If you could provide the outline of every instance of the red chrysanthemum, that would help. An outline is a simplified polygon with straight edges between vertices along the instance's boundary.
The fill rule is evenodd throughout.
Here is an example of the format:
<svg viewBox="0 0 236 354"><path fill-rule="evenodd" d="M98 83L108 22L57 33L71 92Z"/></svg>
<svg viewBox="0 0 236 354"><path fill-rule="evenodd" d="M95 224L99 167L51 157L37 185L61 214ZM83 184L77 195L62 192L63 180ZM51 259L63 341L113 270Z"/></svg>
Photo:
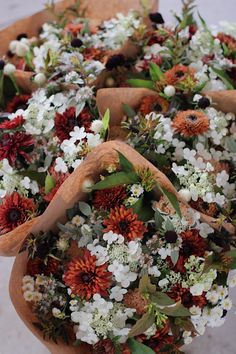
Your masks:
<svg viewBox="0 0 236 354"><path fill-rule="evenodd" d="M138 220L138 218L137 214L133 213L133 209L126 209L122 204L122 206L111 209L110 213L109 218L104 221L104 225L107 227L103 230L104 234L106 232L112 231L115 233L120 234L127 238L130 241L138 238L142 238L144 234L147 230L143 222Z"/></svg>
<svg viewBox="0 0 236 354"><path fill-rule="evenodd" d="M14 113L15 112L19 109L24 109L24 111L27 107L28 100L32 97L29 95L16 95L7 103L6 108L6 112L10 113Z"/></svg>
<svg viewBox="0 0 236 354"><path fill-rule="evenodd" d="M124 186L116 186L116 187L100 190L95 191L93 197L93 204L96 209L100 209L109 210L117 206L120 206L126 197L127 195L126 190Z"/></svg>
<svg viewBox="0 0 236 354"><path fill-rule="evenodd" d="M39 274L43 274L47 276L50 276L50 274L55 275L57 275L59 270L60 262L60 261L54 258L50 257L48 259L46 265L44 261L44 260L38 257L37 257L33 259L29 259L27 263L27 273L28 275L35 276Z"/></svg>
<svg viewBox="0 0 236 354"><path fill-rule="evenodd" d="M181 233L180 236L182 239L182 245L179 253L185 257L188 257L192 255L199 257L203 257L207 248L207 244L206 240L202 238L199 234L199 231L195 229L191 229L193 230L188 230Z"/></svg>
<svg viewBox="0 0 236 354"><path fill-rule="evenodd" d="M33 148L34 142L32 136L23 132L16 132L12 134L6 133L2 135L0 143L0 160L4 160L2 159L6 158L8 159L10 165L13 166L17 158L22 158L30 163L31 159L27 152Z"/></svg>
<svg viewBox="0 0 236 354"><path fill-rule="evenodd" d="M144 96L141 101L140 103L139 110L142 115L146 115L152 112L162 113L166 113L167 112L169 108L169 104L167 100L166 100L160 96L156 95L150 95L148 96Z"/></svg>
<svg viewBox="0 0 236 354"><path fill-rule="evenodd" d="M228 55L229 57L232 56L234 57L236 50L236 40L233 36L220 32L222 33L218 33L217 37L220 41L223 44L227 46L229 50L229 54Z"/></svg>
<svg viewBox="0 0 236 354"><path fill-rule="evenodd" d="M66 139L69 139L70 137L69 133L73 130L75 126L84 127L87 133L89 131L91 124L91 115L88 109L88 108L85 107L79 115L80 116L76 116L76 109L73 107L69 107L63 114L59 113L56 113L55 120L55 132L56 136L60 139L61 142Z"/></svg>
<svg viewBox="0 0 236 354"><path fill-rule="evenodd" d="M189 110L185 111L183 111L178 113L174 119L172 125L172 126L176 133L178 133L185 137L197 136L205 133L209 129L210 123L209 118L203 113L199 111Z"/></svg>
<svg viewBox="0 0 236 354"><path fill-rule="evenodd" d="M193 78L194 76L194 70L181 64L177 65L176 65L171 69L165 72L164 76L165 80L168 85L175 85L183 81L189 76Z"/></svg>
<svg viewBox="0 0 236 354"><path fill-rule="evenodd" d="M103 296L107 296L108 294L107 290L110 286L112 281L112 273L108 272L106 264L100 265L99 266L96 264L97 260L96 256L92 256L89 251L85 250L83 258L79 259L73 259L68 265L67 270L64 276L64 281L66 285L70 287L74 295L77 295L82 298L88 300L95 294L98 293Z"/></svg>
<svg viewBox="0 0 236 354"><path fill-rule="evenodd" d="M21 116L18 116L11 120L7 120L0 124L0 129L4 129L9 130L14 129L18 127L22 126L25 120L24 120L23 116L19 115Z"/></svg>
<svg viewBox="0 0 236 354"><path fill-rule="evenodd" d="M29 218L30 214L35 211L36 207L32 199L29 199L21 196L16 192L14 192L10 195L5 197L0 207L0 233L3 234L8 232L12 230L18 226L22 224Z"/></svg>
<svg viewBox="0 0 236 354"><path fill-rule="evenodd" d="M93 354L115 354L116 350L116 349L113 343L110 339L103 339L105 340L101 340L96 344L94 345L93 350Z"/></svg>

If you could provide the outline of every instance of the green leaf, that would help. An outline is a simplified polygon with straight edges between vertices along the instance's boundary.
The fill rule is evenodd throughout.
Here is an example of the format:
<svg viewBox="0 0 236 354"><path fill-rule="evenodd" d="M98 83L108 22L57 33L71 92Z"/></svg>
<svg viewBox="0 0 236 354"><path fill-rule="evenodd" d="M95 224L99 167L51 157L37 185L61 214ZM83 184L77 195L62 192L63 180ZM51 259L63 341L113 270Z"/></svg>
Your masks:
<svg viewBox="0 0 236 354"><path fill-rule="evenodd" d="M198 11L198 15L200 19L202 25L205 30L211 37L211 45L215 44L214 43L214 38L206 23L206 22L200 14Z"/></svg>
<svg viewBox="0 0 236 354"><path fill-rule="evenodd" d="M230 264L229 265L229 269L236 269L236 250L233 250L229 251L223 254L226 256L232 258L232 260Z"/></svg>
<svg viewBox="0 0 236 354"><path fill-rule="evenodd" d="M83 215L84 214L86 216L90 216L92 214L92 210L89 204L86 203L82 201L80 201L79 204L79 208Z"/></svg>
<svg viewBox="0 0 236 354"><path fill-rule="evenodd" d="M175 231L174 225L172 223L168 217L165 221L164 227L165 229L165 231Z"/></svg>
<svg viewBox="0 0 236 354"><path fill-rule="evenodd" d="M236 153L236 142L235 138L234 138L231 136L225 138L226 145L229 151L233 153Z"/></svg>
<svg viewBox="0 0 236 354"><path fill-rule="evenodd" d="M109 127L110 117L110 111L111 110L107 109L102 119L103 127L103 128L105 132L107 131Z"/></svg>
<svg viewBox="0 0 236 354"><path fill-rule="evenodd" d="M45 179L45 192L46 194L50 193L53 188L54 188L56 184L56 180L49 174L48 173Z"/></svg>
<svg viewBox="0 0 236 354"><path fill-rule="evenodd" d="M139 343L139 342L132 338L129 338L127 342L128 346L130 349L132 354L155 354L155 353L152 349L148 347L143 344Z"/></svg>
<svg viewBox="0 0 236 354"><path fill-rule="evenodd" d="M116 150L119 156L119 163L121 167L122 171L127 172L132 172L134 171L134 167L130 161L121 153L117 150Z"/></svg>
<svg viewBox="0 0 236 354"><path fill-rule="evenodd" d="M140 182L140 180L137 174L135 173L118 172L118 173L113 174L105 178L104 180L100 181L91 188L94 190L100 190L108 188L111 188L119 185L123 185L125 184L127 185Z"/></svg>
<svg viewBox="0 0 236 354"><path fill-rule="evenodd" d="M191 315L190 311L186 308L179 302L176 306L170 307L166 307L162 309L160 309L160 313L161 312L168 316L173 317L186 317L191 316Z"/></svg>
<svg viewBox="0 0 236 354"><path fill-rule="evenodd" d="M133 118L136 116L136 113L134 109L127 104L124 104L123 102L122 107L124 112L128 117Z"/></svg>
<svg viewBox="0 0 236 354"><path fill-rule="evenodd" d="M169 201L173 207L180 218L182 218L182 216L178 200L176 196L176 195L171 192L170 192L163 187L161 187L158 183L157 186L159 189L163 194Z"/></svg>
<svg viewBox="0 0 236 354"><path fill-rule="evenodd" d="M130 339L130 337L134 337L142 334L146 331L155 323L155 319L156 317L154 313L151 313L147 312L141 317L131 329L128 336Z"/></svg>
<svg viewBox="0 0 236 354"><path fill-rule="evenodd" d="M152 284L148 275L149 274L144 274L140 280L139 285L139 290L141 294L145 294L149 293L150 294L154 294L156 291L156 286L153 284Z"/></svg>
<svg viewBox="0 0 236 354"><path fill-rule="evenodd" d="M133 87L137 87L146 88L153 90L155 90L154 85L154 83L150 80L134 79L131 79L127 80L128 84Z"/></svg>
<svg viewBox="0 0 236 354"><path fill-rule="evenodd" d="M152 80L155 81L160 81L163 76L164 76L160 68L157 64L151 62L150 64L149 62L149 72Z"/></svg>
<svg viewBox="0 0 236 354"><path fill-rule="evenodd" d="M155 294L150 295L150 298L151 302L152 302L159 306L170 306L175 304L175 301L170 298L167 294L160 292L155 292Z"/></svg>
<svg viewBox="0 0 236 354"><path fill-rule="evenodd" d="M152 219L154 212L150 205L151 204L146 203L145 200L144 196L143 196L131 207L133 210L133 212L137 214L139 219L140 220L144 222L148 221L151 219Z"/></svg>
<svg viewBox="0 0 236 354"><path fill-rule="evenodd" d="M228 90L232 90L234 89L234 85L232 81L225 71L217 68L212 67L212 69L221 79L224 83L226 86Z"/></svg>
<svg viewBox="0 0 236 354"><path fill-rule="evenodd" d="M161 229L162 227L162 225L164 221L164 219L161 214L158 210L156 210L154 216L156 227L156 229Z"/></svg>

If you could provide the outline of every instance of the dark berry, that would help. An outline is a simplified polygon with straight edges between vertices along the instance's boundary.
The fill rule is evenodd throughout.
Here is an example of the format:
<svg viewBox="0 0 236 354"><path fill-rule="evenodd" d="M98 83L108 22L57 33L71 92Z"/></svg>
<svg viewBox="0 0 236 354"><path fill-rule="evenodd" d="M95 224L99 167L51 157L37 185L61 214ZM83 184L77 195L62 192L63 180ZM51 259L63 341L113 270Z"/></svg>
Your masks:
<svg viewBox="0 0 236 354"><path fill-rule="evenodd" d="M198 102L198 107L204 109L210 106L210 102L209 98L205 97L202 97Z"/></svg>
<svg viewBox="0 0 236 354"><path fill-rule="evenodd" d="M14 53L13 53L9 50L8 49L7 53L6 53L9 58L13 58L14 57Z"/></svg>
<svg viewBox="0 0 236 354"><path fill-rule="evenodd" d="M3 69L5 65L5 64L4 60L0 60L0 70L4 70Z"/></svg>
<svg viewBox="0 0 236 354"><path fill-rule="evenodd" d="M71 45L72 47L76 48L80 48L83 44L82 40L81 40L78 38L74 38L73 40L72 38Z"/></svg>
<svg viewBox="0 0 236 354"><path fill-rule="evenodd" d="M116 68L120 66L123 66L125 63L125 58L123 54L116 54L118 55L114 55L110 57L107 61L106 65L105 66L107 70L111 70Z"/></svg>
<svg viewBox="0 0 236 354"><path fill-rule="evenodd" d="M28 37L26 33L22 33L20 34L15 38L19 41L23 38L28 38Z"/></svg>
<svg viewBox="0 0 236 354"><path fill-rule="evenodd" d="M164 24L164 20L161 14L157 12L155 13L150 13L149 16L150 19L153 23L158 24Z"/></svg>
<svg viewBox="0 0 236 354"><path fill-rule="evenodd" d="M167 231L165 234L165 238L168 243L175 243L177 241L178 237L177 233L174 231Z"/></svg>

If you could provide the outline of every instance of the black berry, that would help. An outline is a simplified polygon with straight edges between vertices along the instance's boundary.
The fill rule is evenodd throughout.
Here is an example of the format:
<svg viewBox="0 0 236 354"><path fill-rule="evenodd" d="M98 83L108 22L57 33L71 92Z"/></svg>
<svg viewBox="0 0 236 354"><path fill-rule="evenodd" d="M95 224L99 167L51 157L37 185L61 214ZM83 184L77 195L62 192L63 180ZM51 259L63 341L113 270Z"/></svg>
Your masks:
<svg viewBox="0 0 236 354"><path fill-rule="evenodd" d="M76 48L80 48L83 44L82 40L81 40L78 38L74 38L73 40L72 38L71 45L72 47Z"/></svg>
<svg viewBox="0 0 236 354"><path fill-rule="evenodd" d="M5 64L4 60L0 60L0 70L4 70L3 69L5 65Z"/></svg>
<svg viewBox="0 0 236 354"><path fill-rule="evenodd" d="M165 234L165 238L168 243L175 243L177 241L178 237L177 233L174 231L167 231Z"/></svg>
<svg viewBox="0 0 236 354"><path fill-rule="evenodd" d="M116 68L120 66L123 66L125 63L125 59L124 55L120 54L116 54L118 55L114 55L110 57L107 61L106 65L105 66L107 70L111 70Z"/></svg>
<svg viewBox="0 0 236 354"><path fill-rule="evenodd" d="M198 107L204 109L210 106L210 100L206 97L202 97L198 102Z"/></svg>
<svg viewBox="0 0 236 354"><path fill-rule="evenodd" d="M28 37L26 33L22 33L20 34L15 38L19 41L23 38L28 38Z"/></svg>
<svg viewBox="0 0 236 354"><path fill-rule="evenodd" d="M161 14L157 12L155 13L150 13L149 16L150 19L153 23L158 24L164 24L164 20Z"/></svg>

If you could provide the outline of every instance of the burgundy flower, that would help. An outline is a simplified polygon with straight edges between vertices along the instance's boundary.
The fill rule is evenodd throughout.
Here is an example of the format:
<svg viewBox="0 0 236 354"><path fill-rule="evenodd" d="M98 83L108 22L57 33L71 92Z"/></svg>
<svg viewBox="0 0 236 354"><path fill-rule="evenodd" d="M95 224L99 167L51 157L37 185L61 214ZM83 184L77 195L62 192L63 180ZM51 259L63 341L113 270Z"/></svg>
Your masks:
<svg viewBox="0 0 236 354"><path fill-rule="evenodd" d="M100 190L94 192L93 200L93 204L96 209L100 209L109 210L117 206L120 206L127 195L126 190L124 186L116 186L116 187Z"/></svg>
<svg viewBox="0 0 236 354"><path fill-rule="evenodd" d="M25 121L22 115L20 115L16 117L12 120L7 120L0 124L0 129L4 129L9 130L14 129L23 125L24 121Z"/></svg>
<svg viewBox="0 0 236 354"><path fill-rule="evenodd" d="M34 141L31 135L21 132L15 132L14 134L4 133L1 138L0 145L0 160L3 160L4 158L8 159L10 165L13 166L16 160L16 159L21 157L28 162L32 161L31 160L30 156L28 154L29 150L33 149Z"/></svg>
<svg viewBox="0 0 236 354"><path fill-rule="evenodd" d="M17 192L13 192L10 196L5 197L0 207L0 233L3 234L8 232L12 230L18 226L22 224L29 218L30 214L35 211L36 207L32 199L30 199L20 196Z"/></svg>
<svg viewBox="0 0 236 354"><path fill-rule="evenodd" d="M17 111L19 109L26 109L27 107L27 103L31 96L29 95L16 95L9 101L6 107L6 111L9 113L13 113Z"/></svg>
<svg viewBox="0 0 236 354"><path fill-rule="evenodd" d="M56 184L55 185L49 193L44 196L44 200L48 202L52 202L51 201L60 187L62 185L69 175L69 173L58 173L54 171L51 174L51 175L54 179Z"/></svg>
<svg viewBox="0 0 236 354"><path fill-rule="evenodd" d="M84 127L87 133L89 131L91 124L91 115L87 107L86 109L86 106L78 116L76 116L76 111L74 107L69 107L63 114L57 113L56 112L55 121L55 128L56 136L59 138L61 142L66 139L69 139L70 137L69 133L73 130L75 126Z"/></svg>

